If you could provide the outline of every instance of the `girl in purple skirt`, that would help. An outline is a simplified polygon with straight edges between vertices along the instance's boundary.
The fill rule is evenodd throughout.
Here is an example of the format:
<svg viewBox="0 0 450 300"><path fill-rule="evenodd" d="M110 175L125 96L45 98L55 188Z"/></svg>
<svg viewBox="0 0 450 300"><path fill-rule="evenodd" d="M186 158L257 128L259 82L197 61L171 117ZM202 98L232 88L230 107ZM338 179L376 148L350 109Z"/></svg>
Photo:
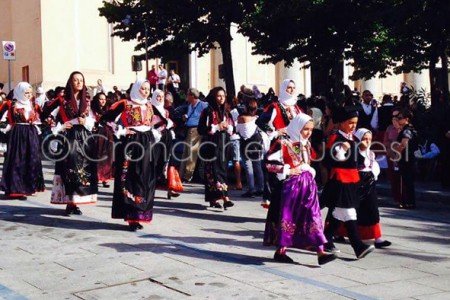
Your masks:
<svg viewBox="0 0 450 300"><path fill-rule="evenodd" d="M292 259L286 255L286 249L290 247L317 251L319 266L328 263L337 257L333 254L324 252L323 246L327 241L323 233L323 226L319 203L316 183L314 179L315 171L310 165L312 157L312 150L309 140L314 126L312 118L302 113L292 119L287 128L287 138L276 141L272 146L267 157L267 170L274 175L282 182L281 189L277 194L281 197L280 208L276 213L279 217L277 223L268 217L264 238L265 245L274 245L279 246L274 255L275 261L293 263Z"/></svg>

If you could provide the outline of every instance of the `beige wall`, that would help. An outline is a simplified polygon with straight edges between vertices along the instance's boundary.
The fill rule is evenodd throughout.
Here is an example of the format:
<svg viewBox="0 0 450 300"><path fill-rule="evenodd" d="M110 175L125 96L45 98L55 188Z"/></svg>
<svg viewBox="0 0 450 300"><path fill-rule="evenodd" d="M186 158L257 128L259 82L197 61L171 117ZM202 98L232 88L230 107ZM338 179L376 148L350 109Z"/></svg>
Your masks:
<svg viewBox="0 0 450 300"><path fill-rule="evenodd" d="M30 83L36 86L42 84L45 89L53 88L58 85L65 85L68 77L72 71L77 70L84 73L87 85L95 87L97 79L102 79L105 86L110 87L116 85L126 89L136 78L135 73L131 71L131 56L140 53L134 52L135 41L123 42L118 38L110 38L112 27L107 23L105 18L99 16L98 8L102 5L102 0L1 0L0 19L0 40L15 40L17 48L17 60L12 63L13 69L12 75L13 85L22 79L22 67L29 64L30 76ZM7 62L1 59L0 64L0 81L6 83L8 79L7 70ZM145 76L145 62L143 62L143 71L139 73L140 78ZM150 66L156 62L150 61Z"/></svg>
<svg viewBox="0 0 450 300"><path fill-rule="evenodd" d="M45 87L53 87L57 85L64 85L71 72L75 70L81 71L85 76L87 85L95 86L98 79L102 79L104 85L110 88L114 85L125 88L136 79L135 73L131 71L131 56L138 53L134 52L135 41L123 42L117 37L111 37L112 27L107 23L105 18L99 16L98 8L102 5L102 0L44 0L43 5L43 40L45 41L43 57L45 67L44 72L45 76L44 81ZM143 62L143 71L138 73L140 77L145 77L145 62ZM155 62L149 61L150 66Z"/></svg>
<svg viewBox="0 0 450 300"><path fill-rule="evenodd" d="M0 40L11 40L16 42L16 60L12 62L12 89L22 78L22 67L29 66L29 78L32 85L42 81L42 48L41 29L40 0L2 0L0 12ZM0 61L0 81L5 83L7 88L8 76L8 66L6 61L1 56Z"/></svg>

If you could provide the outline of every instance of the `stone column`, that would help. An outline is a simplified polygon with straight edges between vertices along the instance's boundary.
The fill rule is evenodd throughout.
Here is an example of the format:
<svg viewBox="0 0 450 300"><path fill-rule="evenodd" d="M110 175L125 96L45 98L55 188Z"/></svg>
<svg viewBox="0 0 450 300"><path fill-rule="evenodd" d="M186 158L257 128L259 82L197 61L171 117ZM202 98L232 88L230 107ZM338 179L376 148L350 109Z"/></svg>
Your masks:
<svg viewBox="0 0 450 300"><path fill-rule="evenodd" d="M189 87L196 87L198 86L197 75L197 51L192 51L189 56Z"/></svg>
<svg viewBox="0 0 450 300"><path fill-rule="evenodd" d="M374 96L374 98L378 98L377 99L381 97L380 83L380 79L376 78L373 78L369 80L362 80L362 86L361 93L365 90L369 90Z"/></svg>

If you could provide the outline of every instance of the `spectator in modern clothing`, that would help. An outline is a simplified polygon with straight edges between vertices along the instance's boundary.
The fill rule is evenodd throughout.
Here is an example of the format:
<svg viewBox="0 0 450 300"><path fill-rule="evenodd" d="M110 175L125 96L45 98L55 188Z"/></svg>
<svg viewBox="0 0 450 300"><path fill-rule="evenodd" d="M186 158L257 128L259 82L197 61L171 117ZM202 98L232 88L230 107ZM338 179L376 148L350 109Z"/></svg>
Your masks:
<svg viewBox="0 0 450 300"><path fill-rule="evenodd" d="M147 77L147 78L150 83L151 91L152 93L155 89L156 91L158 80L159 80L155 65L152 65L151 70L148 72Z"/></svg>
<svg viewBox="0 0 450 300"><path fill-rule="evenodd" d="M60 97L64 97L65 93L65 87L59 86L55 88L55 94L54 98ZM52 99L53 100L52 98L48 98L48 99Z"/></svg>
<svg viewBox="0 0 450 300"><path fill-rule="evenodd" d="M122 93L117 86L113 86L113 92L115 96L116 94L119 98L120 99L124 98L122 97ZM112 100L114 100L113 98Z"/></svg>
<svg viewBox="0 0 450 300"><path fill-rule="evenodd" d="M438 156L440 155L441 151L435 142L436 138L434 136L433 132L427 131L421 134L418 139L418 149L414 153L415 158L417 159L417 163L419 171L418 174L420 179L430 179L434 177L438 160Z"/></svg>
<svg viewBox="0 0 450 300"><path fill-rule="evenodd" d="M401 154L400 160L397 163L401 178L401 196L399 208L414 209L416 205L415 200L415 188L414 184L415 180L415 176L414 163L415 157L413 153L417 147L417 134L414 128L410 122L412 115L408 109L402 108L395 118L397 119L400 130L397 140L398 143L392 148Z"/></svg>
<svg viewBox="0 0 450 300"><path fill-rule="evenodd" d="M94 90L93 94L96 95L99 93L105 93L105 96L108 92L107 88L103 85L103 84L101 79L98 79L97 82L97 86Z"/></svg>
<svg viewBox="0 0 450 300"><path fill-rule="evenodd" d="M396 205L399 205L401 200L401 192L400 175L398 171L398 167L396 164L400 157L398 152L394 151L393 145L397 140L400 129L397 118L400 112L400 108L393 108L391 115L392 124L387 127L384 135L384 139L383 143L386 149L386 155L388 167L387 170L387 177L390 182L391 186L391 190L392 196Z"/></svg>
<svg viewBox="0 0 450 300"><path fill-rule="evenodd" d="M403 95L409 96L409 95L411 92L411 88L408 87L406 82L402 82L401 85L400 89L400 93Z"/></svg>
<svg viewBox="0 0 450 300"><path fill-rule="evenodd" d="M199 120L203 110L207 107L209 103L199 100L199 94L198 90L194 88L190 88L187 92L187 98L188 106L187 113L182 118L185 123L186 130L187 130L184 149L180 169L180 178L184 179L187 183L191 181L195 170L201 141L201 137L198 132L197 128L199 123Z"/></svg>
<svg viewBox="0 0 450 300"><path fill-rule="evenodd" d="M159 90L165 91L165 86L167 78L167 71L161 63L159 66L158 78L157 85Z"/></svg>
<svg viewBox="0 0 450 300"><path fill-rule="evenodd" d="M368 128L371 132L375 132L378 128L378 110L374 101L373 95L369 90L365 90L362 95L362 111L359 112L357 128Z"/></svg>
<svg viewBox="0 0 450 300"><path fill-rule="evenodd" d="M241 136L240 150L243 161L246 174L248 189L245 193L240 196L245 197L253 198L256 196L262 196L264 189L264 177L262 165L263 153L263 143L262 131L257 127L256 122L257 117L256 112L258 107L256 99L250 99L245 102L245 111L237 119L236 131Z"/></svg>
<svg viewBox="0 0 450 300"><path fill-rule="evenodd" d="M180 76L174 72L176 71L174 70L170 70L170 74L167 80L167 89L173 96L175 102L178 106L180 103L179 90L179 86L181 82Z"/></svg>

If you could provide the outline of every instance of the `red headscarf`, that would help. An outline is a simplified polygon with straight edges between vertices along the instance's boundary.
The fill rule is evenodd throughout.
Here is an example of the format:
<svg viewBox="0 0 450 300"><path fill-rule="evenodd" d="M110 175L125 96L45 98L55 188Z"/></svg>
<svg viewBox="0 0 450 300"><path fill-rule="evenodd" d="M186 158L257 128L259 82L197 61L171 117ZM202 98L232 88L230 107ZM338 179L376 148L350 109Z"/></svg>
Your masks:
<svg viewBox="0 0 450 300"><path fill-rule="evenodd" d="M73 110L74 114L74 115L70 117L78 117L82 115L86 110L88 105L88 97L87 88L86 88L84 75L80 72L79 71L76 71L72 72L67 82L65 90L65 95L64 97L66 102L70 103L71 106ZM82 75L83 81L83 87L81 91L79 92L81 93L80 104L78 108L77 106L77 102L75 98L74 93L72 86L72 83L73 77L78 74Z"/></svg>

